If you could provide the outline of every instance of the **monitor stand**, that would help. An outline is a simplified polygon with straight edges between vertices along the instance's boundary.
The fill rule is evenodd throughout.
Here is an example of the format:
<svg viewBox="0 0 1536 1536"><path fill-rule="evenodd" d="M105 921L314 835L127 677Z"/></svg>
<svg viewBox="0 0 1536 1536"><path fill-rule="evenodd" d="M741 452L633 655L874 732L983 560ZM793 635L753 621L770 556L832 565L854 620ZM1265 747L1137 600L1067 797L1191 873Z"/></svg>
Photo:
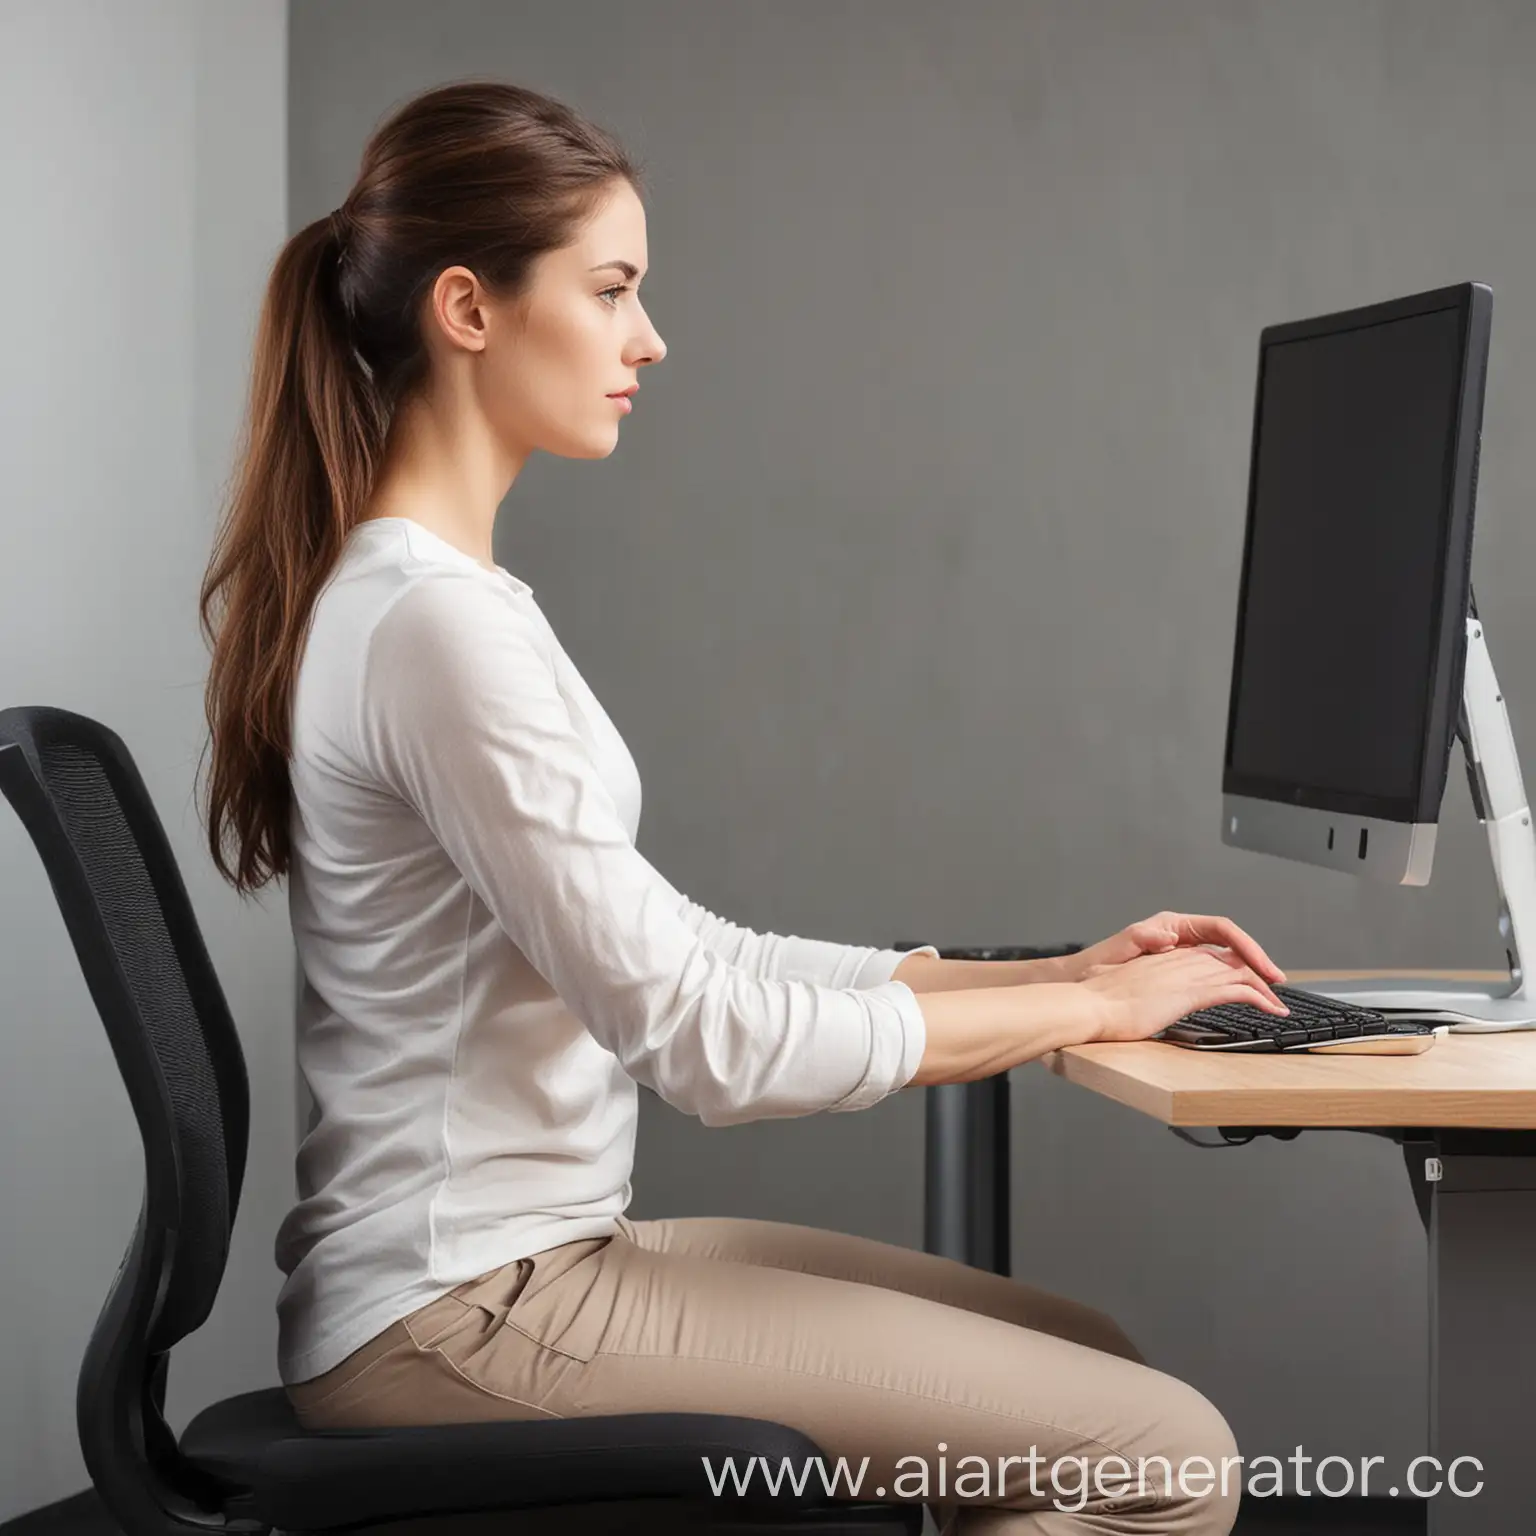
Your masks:
<svg viewBox="0 0 1536 1536"><path fill-rule="evenodd" d="M1487 832L1499 901L1499 925L1509 972L1508 982L1493 987L1448 979L1374 977L1309 984L1307 990L1366 1007L1429 1016L1449 1024L1450 1033L1487 1033L1536 1028L1536 996L1527 990L1521 957L1536 957L1536 842L1508 714L1494 671L1476 609L1467 620L1464 683L1457 735L1462 745L1474 807Z"/></svg>

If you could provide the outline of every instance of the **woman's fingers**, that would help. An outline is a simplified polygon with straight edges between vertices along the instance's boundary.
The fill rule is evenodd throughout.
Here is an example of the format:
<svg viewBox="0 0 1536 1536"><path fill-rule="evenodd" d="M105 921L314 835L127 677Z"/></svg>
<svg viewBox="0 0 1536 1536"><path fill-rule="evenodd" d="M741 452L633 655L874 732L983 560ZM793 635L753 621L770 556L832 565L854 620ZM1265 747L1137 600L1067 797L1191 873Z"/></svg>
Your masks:
<svg viewBox="0 0 1536 1536"><path fill-rule="evenodd" d="M1253 938L1230 919L1219 916L1192 914L1176 914L1181 942L1192 944L1215 944L1230 948L1267 981L1284 982L1285 976Z"/></svg>
<svg viewBox="0 0 1536 1536"><path fill-rule="evenodd" d="M1205 984L1218 989L1236 987L1243 989L1245 995L1238 999L1263 1007L1266 1011L1286 1015L1290 1010L1262 978L1233 953L1198 948L1175 952L1168 956L1150 957L1158 960L1186 956L1190 957L1192 973L1200 979L1196 984Z"/></svg>
<svg viewBox="0 0 1536 1536"><path fill-rule="evenodd" d="M1201 1003L1200 1007L1218 1006L1227 1003L1236 1003L1259 1007L1270 1012L1276 1011L1269 1003L1266 995L1261 993L1256 987L1247 985L1234 985L1218 989L1212 1001Z"/></svg>

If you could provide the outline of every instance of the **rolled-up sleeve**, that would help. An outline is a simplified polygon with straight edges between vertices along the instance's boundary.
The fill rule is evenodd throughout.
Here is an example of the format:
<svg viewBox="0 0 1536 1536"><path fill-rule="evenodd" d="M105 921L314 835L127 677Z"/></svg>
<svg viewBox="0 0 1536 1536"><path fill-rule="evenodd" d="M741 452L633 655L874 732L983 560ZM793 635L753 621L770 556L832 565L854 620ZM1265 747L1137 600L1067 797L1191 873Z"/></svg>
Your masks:
<svg viewBox="0 0 1536 1536"><path fill-rule="evenodd" d="M902 957L891 951L846 952L828 966L832 974L854 973L850 985L830 986L732 963L680 914L677 890L639 853L572 722L535 624L516 596L470 572L435 572L408 587L381 617L368 641L357 733L361 748L383 783L415 809L475 894L576 1017L638 1083L711 1126L869 1107L912 1079L926 1046L924 1020L911 988L888 975Z"/></svg>

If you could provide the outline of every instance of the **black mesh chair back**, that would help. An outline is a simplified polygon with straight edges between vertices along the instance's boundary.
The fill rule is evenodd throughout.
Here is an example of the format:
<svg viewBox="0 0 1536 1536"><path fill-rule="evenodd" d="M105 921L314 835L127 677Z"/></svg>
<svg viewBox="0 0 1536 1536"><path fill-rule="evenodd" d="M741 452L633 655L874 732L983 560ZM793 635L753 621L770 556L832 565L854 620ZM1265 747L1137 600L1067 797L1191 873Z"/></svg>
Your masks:
<svg viewBox="0 0 1536 1536"><path fill-rule="evenodd" d="M0 710L0 786L37 848L130 1098L143 1144L146 1184L139 1219L90 1340L78 1380L77 1417L87 1470L108 1501L161 1510L200 1499L197 1474L182 1461L162 1418L168 1351L208 1317L223 1274L243 1176L248 1134L248 1083L236 1031L164 830L140 775L119 736L92 719L57 708L37 706Z"/></svg>

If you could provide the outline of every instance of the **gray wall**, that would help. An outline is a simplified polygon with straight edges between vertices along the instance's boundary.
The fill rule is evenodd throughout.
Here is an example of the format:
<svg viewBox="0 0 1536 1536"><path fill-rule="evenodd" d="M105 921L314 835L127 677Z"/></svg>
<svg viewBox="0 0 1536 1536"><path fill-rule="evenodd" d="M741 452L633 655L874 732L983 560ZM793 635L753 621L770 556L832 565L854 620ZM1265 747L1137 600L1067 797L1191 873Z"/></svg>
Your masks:
<svg viewBox="0 0 1536 1536"><path fill-rule="evenodd" d="M1263 324L1477 277L1497 293L1475 583L1527 763L1536 766L1536 610L1521 606L1522 574L1536 567L1536 445L1522 429L1536 403L1536 301L1527 275L1536 233L1536 13L1520 3L971 3L653 0L642 6L330 0L293 6L291 212L297 224L342 200L371 125L405 94L467 74L495 74L557 94L618 130L650 165L648 307L671 348L606 462L531 462L498 520L497 558L528 580L632 746L647 785L640 847L697 900L750 925L851 941L1088 942L1163 906L1233 915L1287 967L1498 963L1487 851L1456 772L1433 885L1388 889L1222 847L1217 808L1257 335ZM1189 1378L1224 1407L1246 1452L1411 1456L1425 1443L1425 1249L1397 1151L1379 1138L1331 1133L1210 1153L1030 1066L1015 1074L1016 1274L1112 1310L1160 1367ZM867 1113L708 1131L648 1099L632 1214L748 1213L920 1243L922 1097L909 1091Z"/></svg>
<svg viewBox="0 0 1536 1536"><path fill-rule="evenodd" d="M167 1410L176 1428L209 1399L275 1381L275 1227L292 1191L292 948L283 893L243 907L213 871L192 795L204 733L201 687L208 661L194 611L241 404L259 287L284 232L286 7L277 0L214 7L178 0L124 6L105 0L9 0L0 10L0 289L7 295L6 344L0 366L0 460L5 472L5 557L0 563L0 706L44 702L101 719L126 740L165 824L245 1044L253 1101L250 1164L226 1282L209 1324L175 1355ZM104 1034L33 846L9 808L0 806L0 981L6 1001L0 1040L0 1423L0 1521L86 1484L73 1427L78 1362L138 1214L143 1172L136 1128Z"/></svg>

